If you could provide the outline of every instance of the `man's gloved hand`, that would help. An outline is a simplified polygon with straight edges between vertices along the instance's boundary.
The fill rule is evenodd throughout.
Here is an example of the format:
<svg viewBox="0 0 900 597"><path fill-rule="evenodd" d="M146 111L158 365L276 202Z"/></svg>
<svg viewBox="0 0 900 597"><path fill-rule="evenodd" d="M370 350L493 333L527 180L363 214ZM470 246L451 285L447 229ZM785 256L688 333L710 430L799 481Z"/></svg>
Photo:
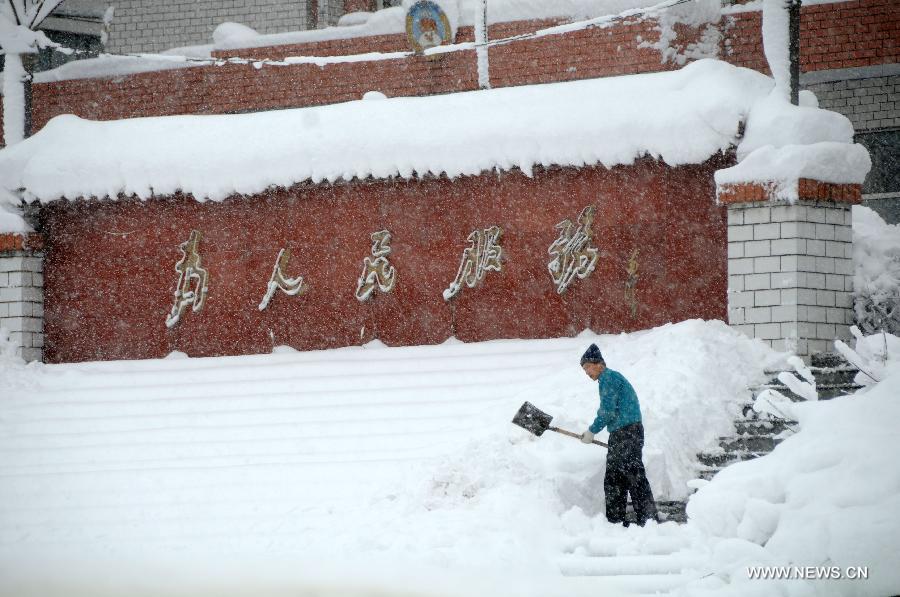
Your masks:
<svg viewBox="0 0 900 597"><path fill-rule="evenodd" d="M586 444L591 444L594 438L594 434L590 431L589 430L582 433L581 437L581 441Z"/></svg>

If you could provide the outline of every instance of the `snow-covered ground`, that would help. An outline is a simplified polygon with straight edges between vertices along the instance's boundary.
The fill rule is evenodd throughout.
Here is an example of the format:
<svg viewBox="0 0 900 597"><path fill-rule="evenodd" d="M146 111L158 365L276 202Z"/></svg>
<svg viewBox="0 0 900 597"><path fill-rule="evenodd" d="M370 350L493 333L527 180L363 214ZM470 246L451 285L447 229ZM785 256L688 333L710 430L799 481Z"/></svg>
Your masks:
<svg viewBox="0 0 900 597"><path fill-rule="evenodd" d="M605 450L550 432L537 439L508 422L525 399L554 415L554 424L579 432L591 421L597 404L596 387L578 367L578 357L590 342L598 342L609 364L633 381L641 401L647 433L645 460L657 499L683 497L697 466L694 455L731 431L732 420L768 367L779 365L784 357L718 323L695 320L626 335L553 339L389 348L379 345L302 353L283 348L270 355L193 359L177 354L162 360L26 366L6 352L0 366L0 595L252 595L589 595L676 589L684 594L785 595L885 595L900 591L900 574L890 562L900 549L900 470L894 458L900 449L900 360L883 363L884 380L855 396L796 408L801 430L765 458L730 467L698 492L689 504L690 523L622 529L604 521L602 486ZM749 580L747 565L868 566L868 581ZM871 336L861 355L881 359L880 339ZM884 338L891 359L900 354L900 338Z"/></svg>
<svg viewBox="0 0 900 597"><path fill-rule="evenodd" d="M503 578L557 576L561 544L570 534L560 519L569 511L604 522L602 487L605 450L554 433L534 438L509 422L525 399L556 416L553 423L581 432L597 410L596 386L582 373L577 360L590 341L598 341L610 365L632 379L644 408L647 441L645 460L657 497L683 497L696 465L694 454L728 431L738 407L749 399L748 384L763 381L762 368L777 355L717 322L690 321L630 335L523 341L515 340L400 348L375 345L307 353L284 350L261 356L26 366L7 358L0 385L0 561L7 572L42 578L63 569L45 567L47 555L149 563L169 560L298 562L297 576L346 562L349 573L362 563L396 569L448 569L461 578L500 574Z"/></svg>

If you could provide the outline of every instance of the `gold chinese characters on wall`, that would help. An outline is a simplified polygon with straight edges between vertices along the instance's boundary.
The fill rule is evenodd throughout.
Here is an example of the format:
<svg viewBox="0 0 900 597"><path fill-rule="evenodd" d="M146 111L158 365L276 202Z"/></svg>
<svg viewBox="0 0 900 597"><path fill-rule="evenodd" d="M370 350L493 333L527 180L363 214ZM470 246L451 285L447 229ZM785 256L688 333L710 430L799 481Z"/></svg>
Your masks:
<svg viewBox="0 0 900 597"><path fill-rule="evenodd" d="M471 289L483 279L488 271L501 271L502 267L501 259L502 251L499 241L502 231L499 226L491 226L490 228L474 230L467 239L471 246L464 249L461 262L456 277L450 285L443 293L443 299L449 300L456 296L462 289L463 283Z"/></svg>
<svg viewBox="0 0 900 597"><path fill-rule="evenodd" d="M593 205L584 208L578 218L578 224L577 228L568 218L555 226L560 232L559 236L547 251L553 259L548 263L548 269L558 294L564 294L575 278L584 279L594 270L600 254L597 249L591 246L593 238L592 226L594 210Z"/></svg>
<svg viewBox="0 0 900 597"><path fill-rule="evenodd" d="M365 256L363 262L363 270L358 279L355 295L359 301L364 302L371 298L376 288L386 294L393 289L396 282L396 269L388 262L388 256L391 252L391 233L387 230L382 230L371 234L372 245L371 252L371 257Z"/></svg>
<svg viewBox="0 0 900 597"><path fill-rule="evenodd" d="M600 257L600 251L594 244L594 206L586 206L580 213L575 224L567 218L555 226L558 235L546 251L551 258L547 266L554 289L560 295L568 291L577 279L585 279L593 272ZM464 287L474 288L481 283L489 272L502 272L505 254L501 245L502 228L497 225L474 229L467 237L469 245L463 251L455 278L442 293L443 300L449 301L458 296ZM200 252L201 232L192 229L189 239L179 245L182 256L175 266L175 271L179 274L172 308L165 321L167 327L172 328L180 322L188 305L195 314L203 309L209 290L209 274L202 265ZM371 246L370 254L363 257L362 270L357 279L354 297L362 303L371 300L376 290L388 294L397 286L398 271L390 262L392 234L388 229L383 229L370 234ZM260 311L267 309L278 290L291 297L302 297L308 288L303 276L290 277L290 273L299 274L296 267L291 268L291 251L283 247L278 253L262 299L258 305ZM636 287L638 278L637 252L636 248L626 266L625 299L633 318L637 315Z"/></svg>
<svg viewBox="0 0 900 597"><path fill-rule="evenodd" d="M266 309L275 293L279 289L289 296L297 296L303 293L306 289L303 283L303 277L290 278L285 275L284 271L287 269L291 254L290 249L282 248L279 252L276 258L274 269L267 286L267 290L262 300L258 306L259 311Z"/></svg>
<svg viewBox="0 0 900 597"><path fill-rule="evenodd" d="M198 312L203 308L208 292L208 273L201 265L201 258L199 252L199 244L202 236L199 231L193 230L188 240L178 246L182 253L182 258L176 263L175 270L179 275L178 281L175 293L175 300L171 310L165 321L167 327L172 328L179 322L186 307L192 304L192 312Z"/></svg>

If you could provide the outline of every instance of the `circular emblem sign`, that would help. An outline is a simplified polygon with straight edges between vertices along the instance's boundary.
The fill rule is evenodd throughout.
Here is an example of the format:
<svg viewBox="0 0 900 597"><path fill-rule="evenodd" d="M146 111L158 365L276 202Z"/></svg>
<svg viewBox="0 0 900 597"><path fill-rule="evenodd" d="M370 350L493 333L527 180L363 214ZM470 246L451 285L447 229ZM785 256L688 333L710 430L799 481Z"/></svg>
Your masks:
<svg viewBox="0 0 900 597"><path fill-rule="evenodd" d="M416 53L421 53L425 50L451 41L451 28L447 17L443 10L434 2L427 0L420 0L409 8L406 18L406 28L409 42Z"/></svg>

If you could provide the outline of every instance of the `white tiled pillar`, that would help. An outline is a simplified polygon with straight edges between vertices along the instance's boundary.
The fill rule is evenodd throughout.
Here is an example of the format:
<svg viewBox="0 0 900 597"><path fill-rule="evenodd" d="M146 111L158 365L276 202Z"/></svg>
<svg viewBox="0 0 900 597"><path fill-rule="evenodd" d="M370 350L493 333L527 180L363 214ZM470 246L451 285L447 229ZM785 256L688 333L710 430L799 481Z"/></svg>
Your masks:
<svg viewBox="0 0 900 597"><path fill-rule="evenodd" d="M790 350L804 357L817 353L833 351L833 342L836 338L847 340L853 319L852 302L853 282L851 208L849 203L822 201L800 201L794 204L766 202L728 203L728 269L729 279L728 304L729 324L750 336L767 342L778 350Z"/></svg>
<svg viewBox="0 0 900 597"><path fill-rule="evenodd" d="M0 250L0 327L5 328L10 332L10 340L17 346L19 354L27 361L41 361L43 356L43 252L19 248Z"/></svg>

